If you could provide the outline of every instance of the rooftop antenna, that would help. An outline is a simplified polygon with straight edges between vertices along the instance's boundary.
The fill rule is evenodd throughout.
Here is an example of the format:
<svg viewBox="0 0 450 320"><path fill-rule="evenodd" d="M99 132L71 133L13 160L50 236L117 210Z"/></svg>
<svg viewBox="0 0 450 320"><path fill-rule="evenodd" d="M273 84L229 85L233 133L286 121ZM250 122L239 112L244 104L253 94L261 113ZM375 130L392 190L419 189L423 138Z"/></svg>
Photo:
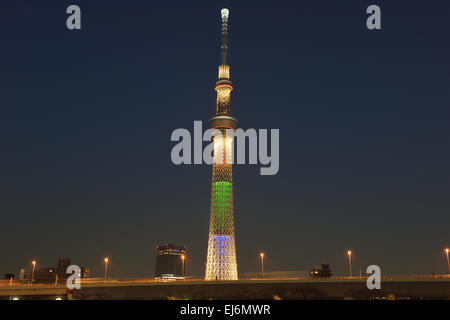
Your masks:
<svg viewBox="0 0 450 320"><path fill-rule="evenodd" d="M226 60L228 48L227 41L227 31L228 25L229 9L225 8L224 7L221 11L222 23L222 43L221 47L222 53L222 64L226 66Z"/></svg>

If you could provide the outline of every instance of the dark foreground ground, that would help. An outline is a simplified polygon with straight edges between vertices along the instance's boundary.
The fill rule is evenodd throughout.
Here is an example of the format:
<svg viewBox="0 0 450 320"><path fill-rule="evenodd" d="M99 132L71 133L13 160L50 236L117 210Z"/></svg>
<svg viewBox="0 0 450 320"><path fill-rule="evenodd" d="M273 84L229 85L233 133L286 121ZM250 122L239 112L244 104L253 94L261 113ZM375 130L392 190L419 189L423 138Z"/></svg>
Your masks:
<svg viewBox="0 0 450 320"><path fill-rule="evenodd" d="M138 281L116 281L83 283L81 289L68 292L65 286L55 286L47 285L0 287L0 299L57 299L72 299L76 300L93 299L109 299L182 300L274 300L305 300L370 299L429 299L450 300L450 278L442 278L438 279L429 278L425 279L382 279L380 291L376 289L368 290L365 279L290 280L248 280L224 282L187 281L173 282Z"/></svg>
<svg viewBox="0 0 450 320"><path fill-rule="evenodd" d="M441 299L450 300L450 281L387 281L381 284L381 290L369 290L364 281L248 281L241 281L237 282L226 282L216 283L212 282L192 283L164 283L157 285L142 285L107 287L89 287L78 290L71 296L75 299L191 299L195 300L218 299L237 299L241 300L252 299L281 299L285 300L298 299L415 299Z"/></svg>

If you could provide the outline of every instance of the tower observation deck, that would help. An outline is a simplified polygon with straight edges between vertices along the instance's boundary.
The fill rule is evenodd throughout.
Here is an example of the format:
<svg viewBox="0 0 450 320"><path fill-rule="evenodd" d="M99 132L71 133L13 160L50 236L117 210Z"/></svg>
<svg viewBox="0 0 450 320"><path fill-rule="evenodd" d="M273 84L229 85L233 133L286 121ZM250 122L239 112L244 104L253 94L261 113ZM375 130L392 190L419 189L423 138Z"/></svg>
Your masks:
<svg viewBox="0 0 450 320"><path fill-rule="evenodd" d="M222 63L218 69L218 79L215 84L215 91L217 92L216 115L209 122L209 128L215 128L221 131L223 135L214 137L214 151L211 196L210 220L208 246L206 267L205 280L238 280L234 226L233 193L232 182L232 137L226 137L226 129L236 130L238 124L237 120L230 115L231 109L231 105L230 94L233 89L233 85L230 79L230 67L227 63L228 43L228 25L229 9L221 9L222 27L222 40L221 45Z"/></svg>

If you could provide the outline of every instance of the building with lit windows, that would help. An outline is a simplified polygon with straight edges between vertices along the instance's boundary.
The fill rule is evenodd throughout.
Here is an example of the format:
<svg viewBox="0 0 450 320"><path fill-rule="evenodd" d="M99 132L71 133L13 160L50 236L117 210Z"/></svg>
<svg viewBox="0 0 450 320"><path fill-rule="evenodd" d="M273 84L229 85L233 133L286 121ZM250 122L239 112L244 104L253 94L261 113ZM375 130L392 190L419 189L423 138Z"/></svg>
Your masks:
<svg viewBox="0 0 450 320"><path fill-rule="evenodd" d="M166 245L156 246L156 265L155 278L160 279L179 279L185 277L185 261L187 254L187 246L178 246L174 244L164 244Z"/></svg>
<svg viewBox="0 0 450 320"><path fill-rule="evenodd" d="M55 283L62 284L66 283L67 279L71 274L67 274L67 269L71 264L71 258L58 258L58 265L55 267L40 267L36 272L34 279L34 283ZM90 269L86 267L80 267L81 271L80 272L80 276L83 280L83 278L88 278L90 274Z"/></svg>

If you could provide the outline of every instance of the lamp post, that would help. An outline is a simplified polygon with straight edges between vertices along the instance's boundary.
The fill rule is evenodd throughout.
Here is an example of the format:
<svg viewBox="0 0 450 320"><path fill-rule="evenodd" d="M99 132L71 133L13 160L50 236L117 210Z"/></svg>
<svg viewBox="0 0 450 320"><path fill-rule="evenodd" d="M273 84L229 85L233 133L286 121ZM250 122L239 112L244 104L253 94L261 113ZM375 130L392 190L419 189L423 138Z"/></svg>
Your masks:
<svg viewBox="0 0 450 320"><path fill-rule="evenodd" d="M10 295L9 300L12 300L12 287L11 289L13 281L13 276L11 276L10 279L9 287L9 291Z"/></svg>
<svg viewBox="0 0 450 320"><path fill-rule="evenodd" d="M349 267L350 277L352 277L352 266L351 259L352 251L348 250L347 252L349 263Z"/></svg>
<svg viewBox="0 0 450 320"><path fill-rule="evenodd" d="M448 248L445 249L445 250L447 261L448 268L449 270L449 275L450 273L450 266L449 253L450 249Z"/></svg>
<svg viewBox="0 0 450 320"><path fill-rule="evenodd" d="M36 265L37 262L34 260L33 259L32 264L33 268L32 269L31 284L33 284L34 280L35 269Z"/></svg>
<svg viewBox="0 0 450 320"><path fill-rule="evenodd" d="M107 270L108 266L109 258L105 257L107 258L104 258L105 266L104 279L105 283L107 279Z"/></svg>
<svg viewBox="0 0 450 320"><path fill-rule="evenodd" d="M182 263L182 277L184 277L184 269L185 259L185 255L181 255Z"/></svg>
<svg viewBox="0 0 450 320"><path fill-rule="evenodd" d="M264 253L260 253L261 261L261 279L263 279L264 265Z"/></svg>

